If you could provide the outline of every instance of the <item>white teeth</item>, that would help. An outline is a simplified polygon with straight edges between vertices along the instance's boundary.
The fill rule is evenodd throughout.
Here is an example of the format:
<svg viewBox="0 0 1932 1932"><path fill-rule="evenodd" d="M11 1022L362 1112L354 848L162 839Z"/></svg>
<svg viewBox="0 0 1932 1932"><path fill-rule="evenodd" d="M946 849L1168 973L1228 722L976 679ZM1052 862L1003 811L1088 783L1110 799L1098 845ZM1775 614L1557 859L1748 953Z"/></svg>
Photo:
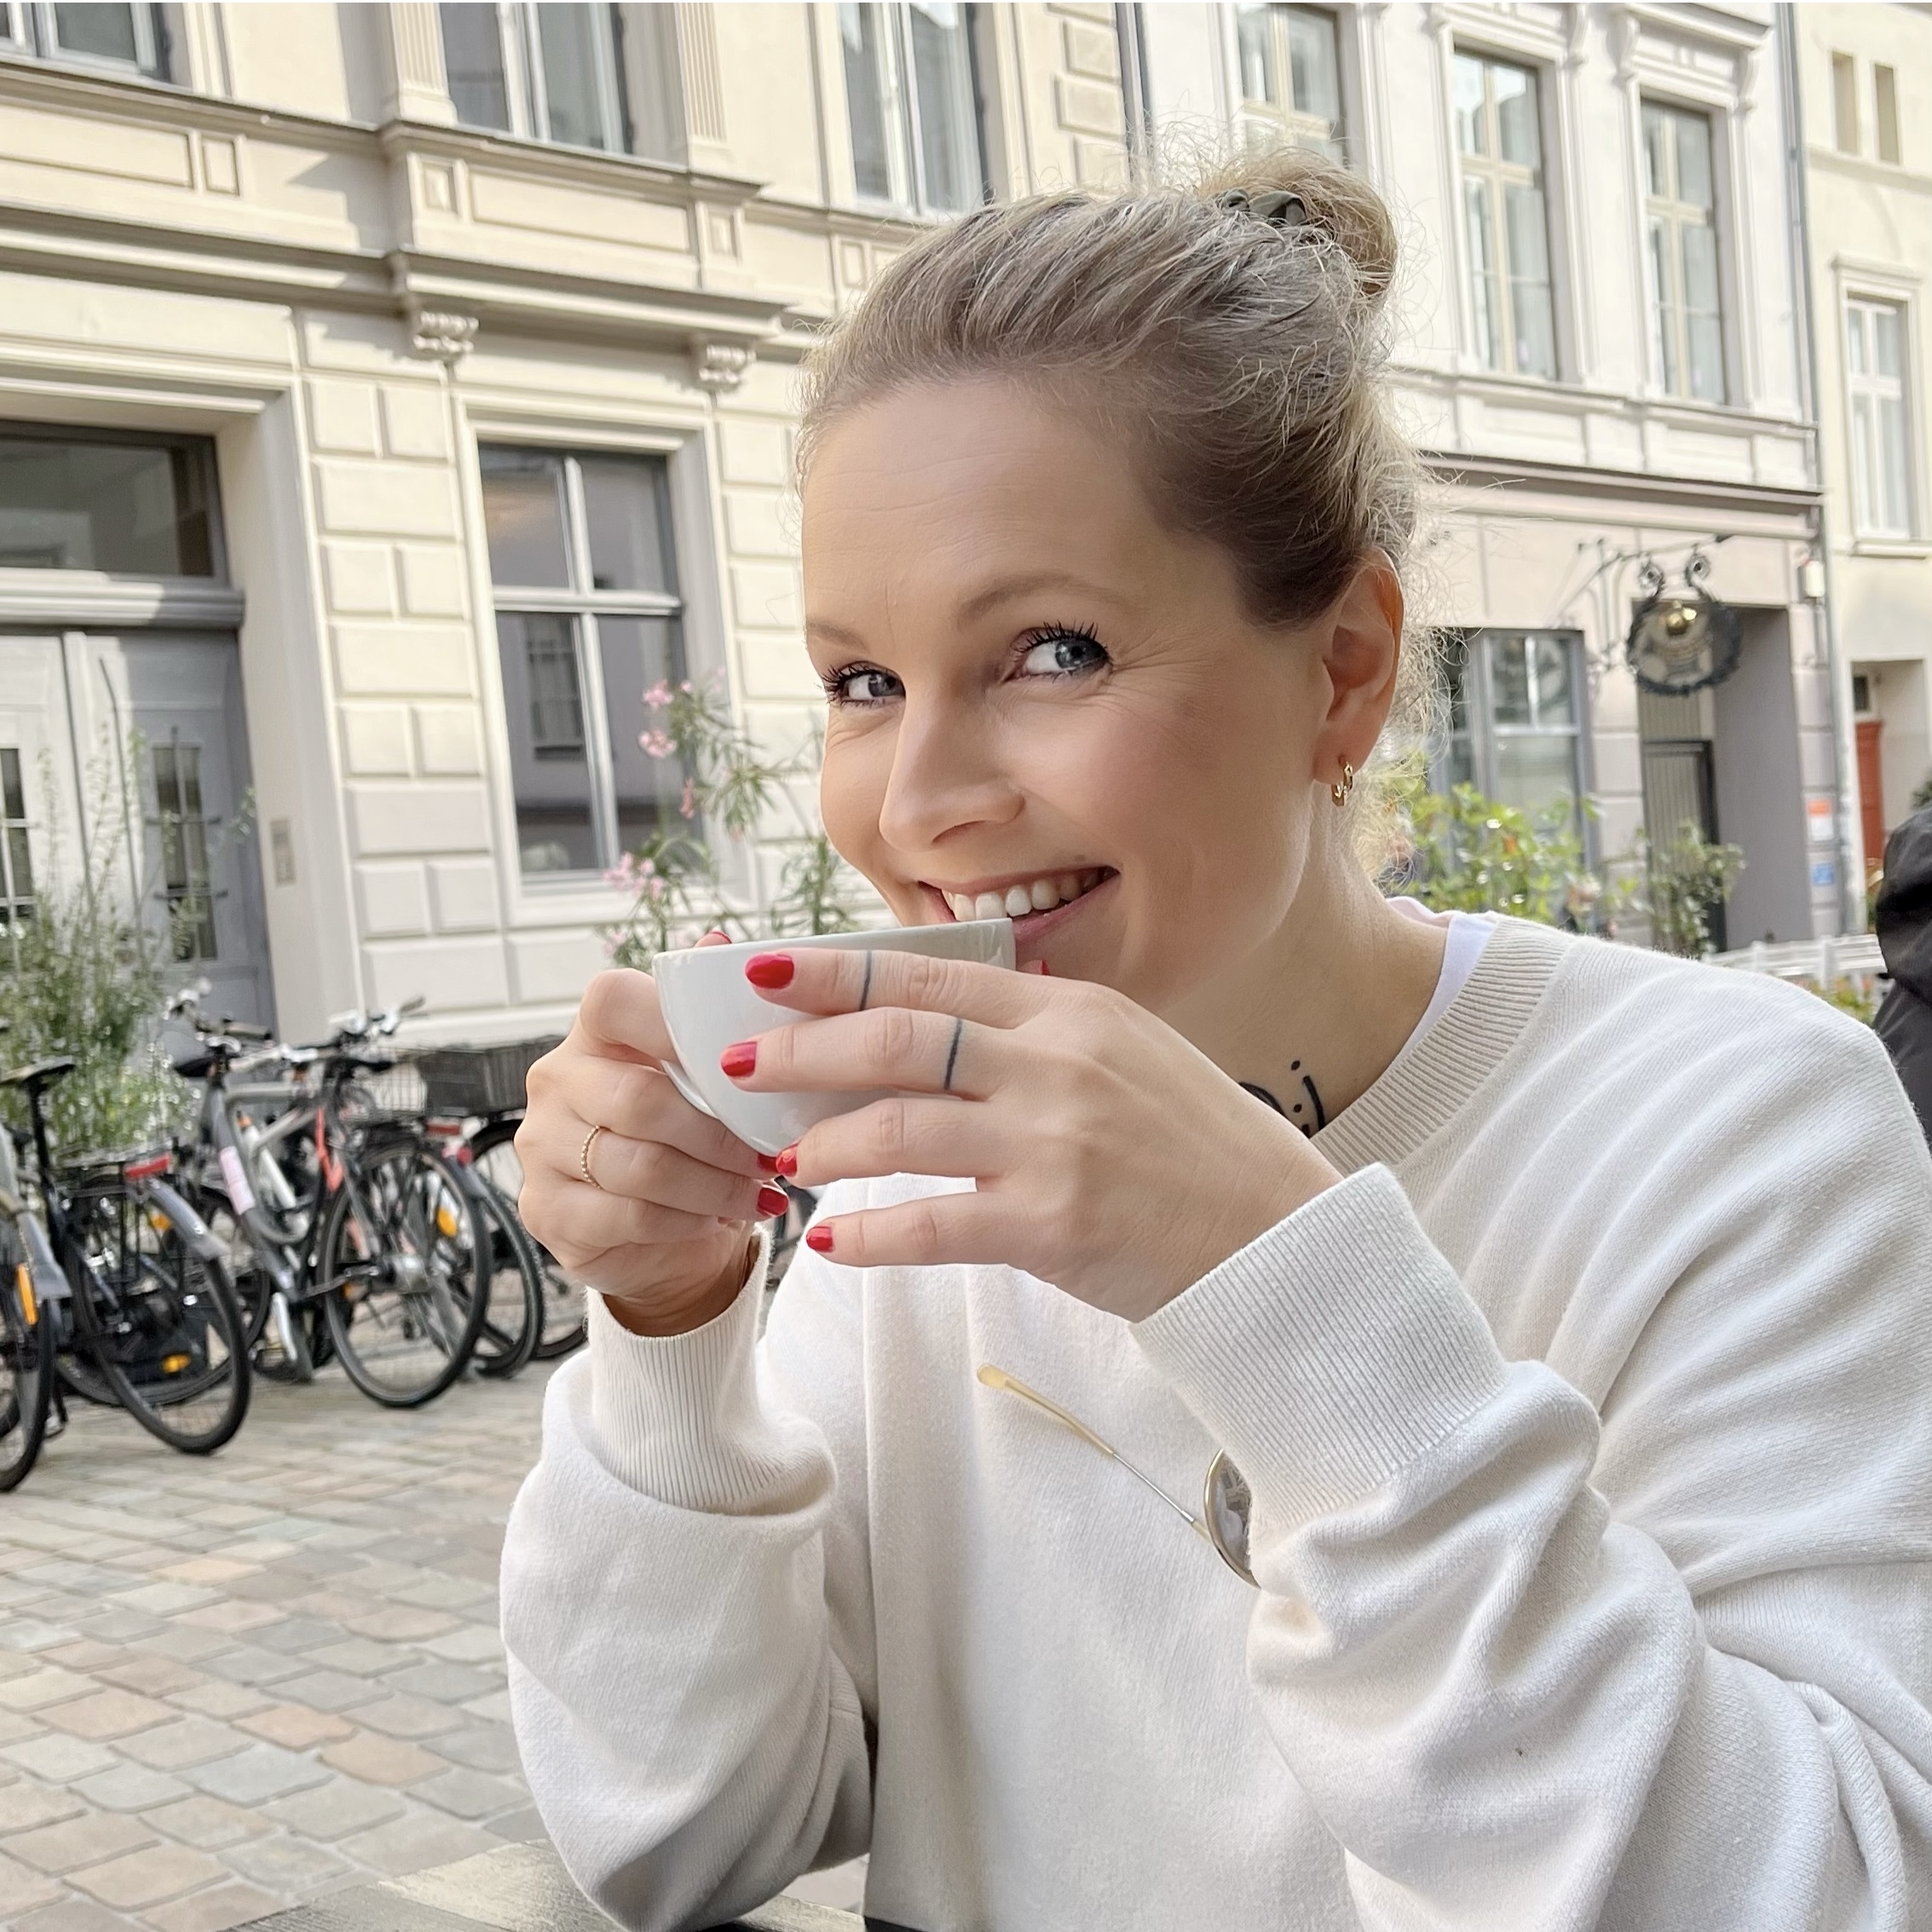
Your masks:
<svg viewBox="0 0 1932 1932"><path fill-rule="evenodd" d="M1025 885L1014 885L1006 890L1004 899L1004 910L1008 917L1018 917L1031 909L1032 903L1029 891Z"/></svg>
<svg viewBox="0 0 1932 1932"><path fill-rule="evenodd" d="M979 920L992 920L1006 915L1006 900L999 892L988 891L978 894L974 903L974 917Z"/></svg>
<svg viewBox="0 0 1932 1932"><path fill-rule="evenodd" d="M1061 875L1054 883L1059 897L1063 901L1070 901L1080 896L1081 888L1077 875Z"/></svg>
<svg viewBox="0 0 1932 1932"><path fill-rule="evenodd" d="M973 903L969 896L944 891L942 895L955 919L961 921L970 920L973 916Z"/></svg>
<svg viewBox="0 0 1932 1932"><path fill-rule="evenodd" d="M958 921L1006 917L1018 918L1033 912L1046 912L1079 897L1093 888L1102 876L1101 868L1078 873L1045 877L1005 888L973 894L941 890L941 895Z"/></svg>
<svg viewBox="0 0 1932 1932"><path fill-rule="evenodd" d="M1051 908L1060 902L1061 897L1057 882L1048 878L1034 881L1029 888L1029 902L1032 908L1043 911Z"/></svg>

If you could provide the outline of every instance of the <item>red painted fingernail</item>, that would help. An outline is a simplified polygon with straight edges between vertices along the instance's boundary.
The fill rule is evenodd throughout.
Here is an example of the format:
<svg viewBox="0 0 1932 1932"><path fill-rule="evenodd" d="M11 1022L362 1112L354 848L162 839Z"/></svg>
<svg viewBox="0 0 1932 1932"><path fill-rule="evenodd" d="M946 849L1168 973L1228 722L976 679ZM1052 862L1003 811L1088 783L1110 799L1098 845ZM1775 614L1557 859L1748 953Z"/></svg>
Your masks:
<svg viewBox="0 0 1932 1932"><path fill-rule="evenodd" d="M775 1174L784 1171L777 1159L758 1151L754 1156L760 1172L768 1174Z"/></svg>
<svg viewBox="0 0 1932 1932"><path fill-rule="evenodd" d="M746 963L745 972L748 982L760 989L782 989L790 983L794 975L794 961L790 955L784 954L761 954L752 956Z"/></svg>
<svg viewBox="0 0 1932 1932"><path fill-rule="evenodd" d="M796 1177L798 1168L798 1145L794 1143L781 1151L773 1163L775 1172L788 1179Z"/></svg>
<svg viewBox="0 0 1932 1932"><path fill-rule="evenodd" d="M1019 969L1024 973L1034 976L1046 976L1047 967L1044 960L1035 960L1023 963Z"/></svg>
<svg viewBox="0 0 1932 1932"><path fill-rule="evenodd" d="M753 1041L741 1041L728 1047L720 1055L720 1068L727 1076L735 1079L747 1077L755 1070L757 1058L757 1043Z"/></svg>
<svg viewBox="0 0 1932 1932"><path fill-rule="evenodd" d="M758 1197L758 1207L761 1216L773 1218L783 1215L788 1209L788 1197L783 1190L774 1185L767 1184L761 1186Z"/></svg>
<svg viewBox="0 0 1932 1932"><path fill-rule="evenodd" d="M814 1226L807 1231L805 1237L806 1245L816 1253L828 1254L833 1250L833 1240L832 1230L822 1225Z"/></svg>

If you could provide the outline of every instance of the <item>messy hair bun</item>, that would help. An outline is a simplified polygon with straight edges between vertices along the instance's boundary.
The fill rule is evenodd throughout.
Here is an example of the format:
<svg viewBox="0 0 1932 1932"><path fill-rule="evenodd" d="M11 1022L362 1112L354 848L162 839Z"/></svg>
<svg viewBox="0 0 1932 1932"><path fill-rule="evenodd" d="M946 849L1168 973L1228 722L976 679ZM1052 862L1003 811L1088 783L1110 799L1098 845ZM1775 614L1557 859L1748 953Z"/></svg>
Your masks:
<svg viewBox="0 0 1932 1932"><path fill-rule="evenodd" d="M895 260L808 359L799 460L802 476L827 427L841 414L893 391L944 380L999 376L1025 384L1119 435L1134 452L1155 512L1173 529L1216 542L1232 557L1249 611L1261 623L1305 622L1330 605L1369 552L1380 549L1400 571L1413 546L1418 464L1391 416L1381 321L1398 262L1395 233L1383 200L1363 178L1312 150L1281 146L1203 170L1190 181L1105 193L1064 191L985 207L932 233ZM1430 677L1422 653L1410 650L1397 701L1414 726L1426 724Z"/></svg>

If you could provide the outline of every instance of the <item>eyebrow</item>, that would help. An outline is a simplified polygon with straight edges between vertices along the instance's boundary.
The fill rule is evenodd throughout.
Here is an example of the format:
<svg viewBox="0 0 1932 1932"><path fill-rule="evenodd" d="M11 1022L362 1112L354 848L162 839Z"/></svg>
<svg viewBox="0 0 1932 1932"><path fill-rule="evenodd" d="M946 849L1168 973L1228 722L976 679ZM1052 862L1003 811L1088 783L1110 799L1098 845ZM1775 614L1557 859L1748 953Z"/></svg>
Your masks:
<svg viewBox="0 0 1932 1932"><path fill-rule="evenodd" d="M1005 602L1051 590L1071 591L1119 606L1122 601L1117 594L1064 572L1046 571L999 580L972 594L956 607L955 615L961 622L975 621ZM829 621L807 619L806 634L851 648L863 648L865 642L857 633Z"/></svg>

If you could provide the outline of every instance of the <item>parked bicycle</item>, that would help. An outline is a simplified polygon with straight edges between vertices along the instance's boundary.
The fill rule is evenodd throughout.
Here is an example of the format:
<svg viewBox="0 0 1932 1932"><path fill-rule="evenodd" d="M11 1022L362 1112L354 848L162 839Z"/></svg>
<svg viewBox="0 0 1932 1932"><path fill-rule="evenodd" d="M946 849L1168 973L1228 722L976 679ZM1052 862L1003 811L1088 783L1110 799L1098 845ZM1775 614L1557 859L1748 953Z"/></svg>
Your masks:
<svg viewBox="0 0 1932 1932"><path fill-rule="evenodd" d="M493 1239L479 1193L459 1162L432 1142L421 1120L378 1105L366 1083L396 1064L385 1044L418 1001L378 1016L345 1015L329 1040L314 1047L261 1046L257 1029L201 1016L195 989L171 1001L170 1012L193 1025L199 1050L176 1060L177 1071L204 1082L193 1170L212 1222L245 1256L257 1339L270 1324L291 1372L305 1378L314 1368L319 1333L362 1393L389 1407L415 1407L440 1395L464 1370L489 1311ZM271 1106L234 1092L238 1081L272 1068Z"/></svg>

